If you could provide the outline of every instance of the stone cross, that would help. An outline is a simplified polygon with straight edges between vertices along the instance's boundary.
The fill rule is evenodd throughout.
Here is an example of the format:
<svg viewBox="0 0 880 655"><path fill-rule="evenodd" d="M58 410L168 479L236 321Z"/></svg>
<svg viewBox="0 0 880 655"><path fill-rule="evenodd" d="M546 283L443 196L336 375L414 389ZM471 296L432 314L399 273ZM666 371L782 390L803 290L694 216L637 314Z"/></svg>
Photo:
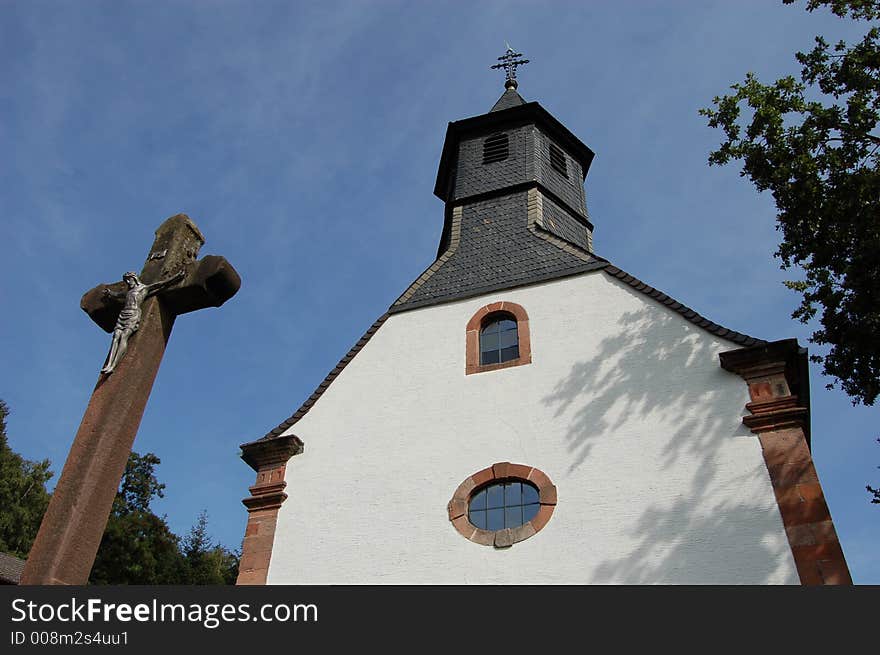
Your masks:
<svg viewBox="0 0 880 655"><path fill-rule="evenodd" d="M195 259L205 239L195 224L183 213L168 218L156 231L154 243L139 277L153 292L141 302L139 326L130 334L124 356L120 356L111 373L101 372L24 568L20 583L25 585L86 584L156 375L176 316L207 307L219 307L239 290L241 281L235 269L222 257L211 255ZM82 296L81 307L104 331L113 332L122 309L127 285L125 281L96 287Z"/></svg>

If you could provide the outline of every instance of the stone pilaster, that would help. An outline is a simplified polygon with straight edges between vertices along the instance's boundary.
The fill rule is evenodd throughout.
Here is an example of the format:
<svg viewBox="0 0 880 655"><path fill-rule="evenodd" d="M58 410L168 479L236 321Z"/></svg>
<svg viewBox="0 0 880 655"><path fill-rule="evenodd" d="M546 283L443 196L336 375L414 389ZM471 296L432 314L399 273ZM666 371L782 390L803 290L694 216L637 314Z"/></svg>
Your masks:
<svg viewBox="0 0 880 655"><path fill-rule="evenodd" d="M287 462L291 456L302 452L303 442L293 434L270 439L266 439L242 445L242 459L257 472L256 483L249 488L251 495L242 501L249 513L236 585L265 585L273 546L278 512L282 504L288 497L284 490L286 486L285 475Z"/></svg>
<svg viewBox="0 0 880 655"><path fill-rule="evenodd" d="M727 352L720 354L722 368L742 376L748 386L750 401L746 406L750 414L743 417L743 423L758 436L783 523L802 585L853 584L812 459L809 444L810 427L808 370L806 349L800 348L794 338Z"/></svg>

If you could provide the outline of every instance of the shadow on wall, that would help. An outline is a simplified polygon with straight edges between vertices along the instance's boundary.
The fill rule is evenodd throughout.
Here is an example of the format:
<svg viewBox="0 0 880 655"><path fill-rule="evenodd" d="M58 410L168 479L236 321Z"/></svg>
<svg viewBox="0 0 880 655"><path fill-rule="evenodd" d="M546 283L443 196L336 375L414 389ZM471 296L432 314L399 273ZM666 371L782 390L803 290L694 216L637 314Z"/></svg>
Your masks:
<svg viewBox="0 0 880 655"><path fill-rule="evenodd" d="M620 557L596 563L592 582L637 584L654 583L691 584L733 583L762 584L774 578L783 559L779 541L782 528L767 511L779 514L773 503L737 496L737 489L754 488L755 477L768 475L762 461L750 470L728 471L719 477L719 465L731 438L756 438L735 418L744 414L744 394L731 393L730 375L719 367L718 352L697 326L689 329L678 315L658 307L647 307L621 315L618 333L601 341L596 356L587 361L576 362L550 395L542 399L558 419L568 422L567 445L572 457L569 474L584 466L596 445L621 438L622 429L632 431L632 421L645 421L666 427L660 432L636 435L649 447L657 447L648 440L662 439L661 455L653 470L646 470L644 458L633 470L620 470L620 475L635 480L645 479L644 489L632 502L644 506L637 520L621 523L621 542L634 544ZM682 491L659 501L651 490L653 481L672 475L681 479ZM686 469L676 468L678 460L687 460Z"/></svg>

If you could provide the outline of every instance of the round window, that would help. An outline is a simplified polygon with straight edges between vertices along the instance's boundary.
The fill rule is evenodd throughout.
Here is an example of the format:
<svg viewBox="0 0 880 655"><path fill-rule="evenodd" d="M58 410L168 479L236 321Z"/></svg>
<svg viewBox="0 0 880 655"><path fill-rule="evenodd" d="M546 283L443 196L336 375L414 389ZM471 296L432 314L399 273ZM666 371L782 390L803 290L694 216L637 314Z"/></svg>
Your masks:
<svg viewBox="0 0 880 655"><path fill-rule="evenodd" d="M516 528L531 520L537 514L539 507L539 495L537 487L528 482L516 481L493 482L472 495L469 504L468 518L475 527L488 530L498 530L506 528Z"/></svg>
<svg viewBox="0 0 880 655"><path fill-rule="evenodd" d="M482 470L472 475L459 485L448 505L449 519L460 534L477 543L499 547L507 547L532 536L545 526L553 512L557 501L556 487L542 471L526 465L501 462Z"/></svg>

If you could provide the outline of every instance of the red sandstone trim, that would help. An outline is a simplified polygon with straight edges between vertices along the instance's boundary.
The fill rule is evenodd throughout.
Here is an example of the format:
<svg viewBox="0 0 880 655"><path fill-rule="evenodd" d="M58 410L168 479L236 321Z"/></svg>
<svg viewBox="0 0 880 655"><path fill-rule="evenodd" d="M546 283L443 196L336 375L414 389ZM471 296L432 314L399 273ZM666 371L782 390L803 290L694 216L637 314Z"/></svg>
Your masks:
<svg viewBox="0 0 880 655"><path fill-rule="evenodd" d="M806 351L798 347L795 340L786 340L720 354L722 367L741 376L747 382L751 401L745 406L752 414L743 417L743 423L759 436L765 462L802 585L836 585L853 584L812 459L806 435L809 424L809 411L805 401L794 390L808 389L807 380L801 379L806 368L801 359L806 357Z"/></svg>
<svg viewBox="0 0 880 655"><path fill-rule="evenodd" d="M523 365L532 363L529 324L529 319L525 310L521 305L508 301L492 303L481 308L472 316L466 327L466 365L465 374L468 375ZM519 357L502 363L484 365L480 364L479 337L482 327L497 314L508 314L514 317L517 323L517 327L519 343Z"/></svg>
<svg viewBox="0 0 880 655"><path fill-rule="evenodd" d="M287 484L285 480L286 464L291 456L302 452L303 444L294 434L244 445L242 457L257 472L255 484L249 488L251 495L242 501L248 510L248 519L242 548L237 585L265 585L273 547L278 511L288 496L284 491Z"/></svg>
<svg viewBox="0 0 880 655"><path fill-rule="evenodd" d="M548 476L539 470L525 465L500 462L484 469L466 478L457 488L447 506L448 517L454 528L465 538L478 544L503 548L509 547L534 535L546 525L552 515L557 503L557 490ZM469 501L474 494L490 483L510 480L531 482L538 488L540 507L536 516L521 526L495 531L483 530L472 525L467 517Z"/></svg>

